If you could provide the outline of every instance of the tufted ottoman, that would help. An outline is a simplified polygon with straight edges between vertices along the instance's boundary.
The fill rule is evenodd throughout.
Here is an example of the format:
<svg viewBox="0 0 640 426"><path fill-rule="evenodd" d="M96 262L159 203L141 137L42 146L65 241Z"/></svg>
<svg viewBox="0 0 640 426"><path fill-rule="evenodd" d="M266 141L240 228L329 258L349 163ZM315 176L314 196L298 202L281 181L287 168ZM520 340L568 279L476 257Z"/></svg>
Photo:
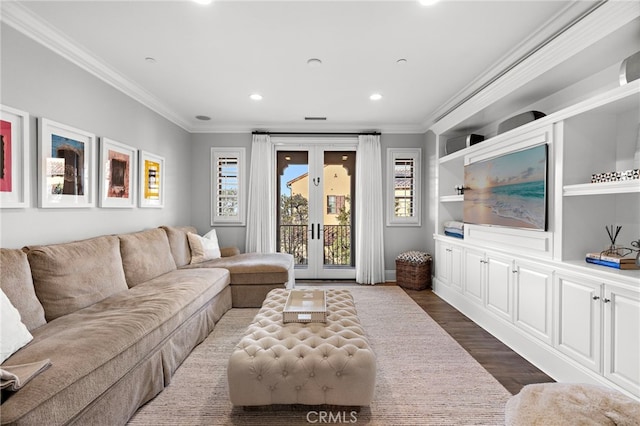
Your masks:
<svg viewBox="0 0 640 426"><path fill-rule="evenodd" d="M236 406L260 406L278 404L329 405L348 406L368 406L374 394L376 370L375 356L370 347L358 318L351 293L345 289L327 289L327 323L283 323L281 314L290 290L276 289L269 292L260 310L231 355L228 366L228 382L231 402Z"/></svg>

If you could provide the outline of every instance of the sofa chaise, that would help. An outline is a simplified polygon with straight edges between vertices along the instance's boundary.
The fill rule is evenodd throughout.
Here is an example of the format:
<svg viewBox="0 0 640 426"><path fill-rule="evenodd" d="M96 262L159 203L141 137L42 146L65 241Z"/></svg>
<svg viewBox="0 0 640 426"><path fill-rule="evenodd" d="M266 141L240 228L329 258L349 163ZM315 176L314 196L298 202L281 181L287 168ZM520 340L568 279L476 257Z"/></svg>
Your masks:
<svg viewBox="0 0 640 426"><path fill-rule="evenodd" d="M191 265L185 243L187 232L196 232L192 227L164 227L128 234L103 236L68 243L26 247L22 250L0 249L1 290L17 310L33 339L2 362L2 369L48 360L51 367L34 377L16 392L2 392L1 424L57 425L67 424L117 425L126 423L136 410L168 385L174 372L195 346L208 336L217 322L232 306L236 294L238 305L256 305L260 296L252 293L252 286L260 295L264 287L275 286L282 287L292 278L293 262L287 255L243 255L232 249L222 249L223 258L200 265ZM265 265L272 260L282 266ZM233 292L233 278L238 289Z"/></svg>

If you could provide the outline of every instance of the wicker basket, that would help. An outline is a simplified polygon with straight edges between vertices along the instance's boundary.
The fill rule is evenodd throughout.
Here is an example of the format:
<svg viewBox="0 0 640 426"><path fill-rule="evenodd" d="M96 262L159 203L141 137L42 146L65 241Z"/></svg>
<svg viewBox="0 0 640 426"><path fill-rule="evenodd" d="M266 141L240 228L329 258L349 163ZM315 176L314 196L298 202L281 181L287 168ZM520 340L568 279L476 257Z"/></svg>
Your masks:
<svg viewBox="0 0 640 426"><path fill-rule="evenodd" d="M429 254L421 252L412 251L400 254L396 259L396 281L401 287L416 290L422 290L431 286L431 271L432 259Z"/></svg>

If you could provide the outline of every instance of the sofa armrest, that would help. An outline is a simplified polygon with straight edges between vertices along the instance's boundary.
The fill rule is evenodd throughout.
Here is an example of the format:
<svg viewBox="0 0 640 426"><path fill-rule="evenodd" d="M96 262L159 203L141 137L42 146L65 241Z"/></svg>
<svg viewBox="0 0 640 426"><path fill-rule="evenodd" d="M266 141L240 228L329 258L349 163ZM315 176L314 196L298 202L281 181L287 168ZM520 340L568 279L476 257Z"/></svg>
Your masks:
<svg viewBox="0 0 640 426"><path fill-rule="evenodd" d="M238 248L234 247L224 247L220 249L221 253L221 257L231 257L240 254L240 250Z"/></svg>

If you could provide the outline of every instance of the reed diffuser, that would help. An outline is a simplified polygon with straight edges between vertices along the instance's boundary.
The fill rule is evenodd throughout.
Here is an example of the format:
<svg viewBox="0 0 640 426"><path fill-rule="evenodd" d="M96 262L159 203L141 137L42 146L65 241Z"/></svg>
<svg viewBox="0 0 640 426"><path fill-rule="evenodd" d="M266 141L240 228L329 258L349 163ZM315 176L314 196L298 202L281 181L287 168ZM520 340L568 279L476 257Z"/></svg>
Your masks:
<svg viewBox="0 0 640 426"><path fill-rule="evenodd" d="M614 225L606 225L605 228L610 240L610 244L609 249L605 250L604 254L611 255L619 255L618 251L618 247L616 245L616 241L622 227L623 226L616 225L614 228Z"/></svg>

